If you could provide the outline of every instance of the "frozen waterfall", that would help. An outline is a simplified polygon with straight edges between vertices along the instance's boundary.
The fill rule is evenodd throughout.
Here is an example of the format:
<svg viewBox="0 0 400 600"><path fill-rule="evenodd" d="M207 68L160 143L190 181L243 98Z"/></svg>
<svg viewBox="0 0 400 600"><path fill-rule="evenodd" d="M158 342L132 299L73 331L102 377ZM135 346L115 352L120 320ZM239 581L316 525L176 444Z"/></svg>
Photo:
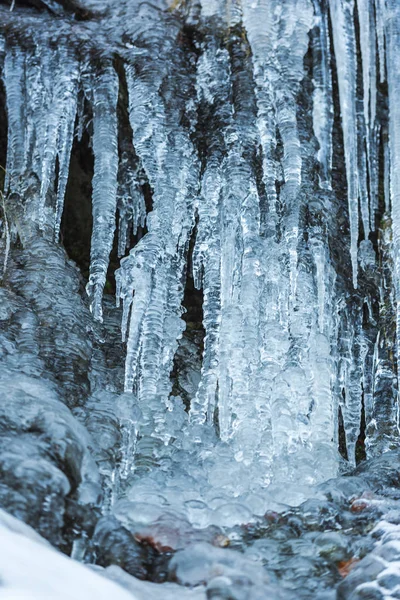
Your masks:
<svg viewBox="0 0 400 600"><path fill-rule="evenodd" d="M373 461L399 448L398 381L400 321L400 2L396 0L158 0L100 0L0 1L0 117L1 261L5 266L0 294L1 400L4 440L0 442L0 507L27 523L73 559L104 567L115 564L134 576L152 579L149 558L126 557L130 543L176 554L168 568L174 582L162 597L227 598L187 568L191 560L205 565L208 543L224 577L251 571L255 594L231 598L262 598L266 585L259 559L256 569L239 552L226 567L224 541L230 531L320 496L327 481L351 472L361 460ZM140 598L157 596L155 589L137 587L121 572L110 576ZM102 581L90 572L90 582Z"/></svg>

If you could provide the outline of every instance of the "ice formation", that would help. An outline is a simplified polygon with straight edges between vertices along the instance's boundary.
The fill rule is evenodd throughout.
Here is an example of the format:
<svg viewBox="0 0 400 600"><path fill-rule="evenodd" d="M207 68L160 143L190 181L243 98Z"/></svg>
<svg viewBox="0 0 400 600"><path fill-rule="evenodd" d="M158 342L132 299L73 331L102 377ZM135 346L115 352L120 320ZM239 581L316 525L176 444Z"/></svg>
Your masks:
<svg viewBox="0 0 400 600"><path fill-rule="evenodd" d="M76 502L99 509L103 518L95 533L99 547L116 525L147 531L150 523L170 532L173 520L186 532L247 524L271 509L304 501L312 486L337 475L344 461L355 467L360 449L369 459L398 446L398 384L400 317L400 6L398 0L205 0L168 4L134 1L73 3L44 0L31 6L0 7L0 64L7 136L2 230L4 265L2 351L1 382L11 390L1 409L24 439L20 470L30 491L35 477L23 456L34 455L51 483L41 492L48 507L57 506L62 519L72 488ZM90 184L92 220L87 289L91 317L80 294L78 276L58 245L73 177L73 158L84 137L94 159ZM188 288L201 302L201 317L190 326L186 316ZM88 531L77 534L71 553L80 560L87 553ZM103 296L115 270L117 310ZM45 534L54 542L58 525L55 516ZM207 554L208 539L199 537L195 552ZM51 452L33 433L36 427L56 451ZM22 395L30 397L30 412L23 417ZM174 551L186 549L165 534ZM117 319L121 321L122 341L116 337ZM17 515L29 522L26 505ZM20 501L14 492L6 508ZM55 443L62 431L66 445ZM17 468L7 453L8 469ZM74 474L67 478L58 463Z"/></svg>
<svg viewBox="0 0 400 600"><path fill-rule="evenodd" d="M232 6L229 15L220 4L201 4L205 33L193 56L186 56L177 44L179 21L146 5L138 6L139 22L132 28L124 65L134 152L119 154L117 101L121 75L106 55L89 64L79 59L79 51L34 32L27 51L10 37L5 39L3 77L7 101L8 143L5 190L8 194L19 193L27 175L38 180L37 204L30 214L40 229L50 228L58 239L80 93L90 107L94 168L92 199L93 223L88 291L95 319L102 320L102 297L119 209L119 254L130 248L129 236L146 223L147 231L123 261L117 275L117 296L123 299L122 334L128 340L124 392L133 392L139 406L154 405L153 419L165 444L176 435L163 424L166 413L175 411L170 378L177 346L183 332L182 303L190 238L194 236L192 269L195 285L203 290L205 338L201 377L189 409L188 431L217 426L218 436L240 464L261 460L268 482L272 460L297 456L296 470L310 468L309 480L316 479L316 466L300 467L316 456L324 477L335 472L339 406L344 423L348 460L354 461L364 396L373 404L373 390L368 390L366 368L376 368L363 328L360 297L354 305L348 298L353 292L338 283L329 249L333 123L332 54L334 50L347 184L350 256L353 284L357 286L361 247L371 264L376 260L368 234L376 228L379 126L377 121L377 72L386 64L390 107L389 145L391 210L393 221L393 262L397 273L396 152L396 57L398 37L396 5L378 6L375 19L371 3L334 0L330 2L288 1L285 6L269 1ZM319 189L313 188L309 143L300 139L297 105L311 31L315 38L313 57L313 130L318 141ZM145 176L152 190L152 210L147 216L140 178ZM201 148L196 141L206 120L213 124ZM360 29L361 71L357 66L356 10ZM223 34L224 26L238 31L227 44ZM207 23L214 18L220 21L221 33ZM379 66L374 40L379 41ZM397 297L399 276L393 277Z"/></svg>

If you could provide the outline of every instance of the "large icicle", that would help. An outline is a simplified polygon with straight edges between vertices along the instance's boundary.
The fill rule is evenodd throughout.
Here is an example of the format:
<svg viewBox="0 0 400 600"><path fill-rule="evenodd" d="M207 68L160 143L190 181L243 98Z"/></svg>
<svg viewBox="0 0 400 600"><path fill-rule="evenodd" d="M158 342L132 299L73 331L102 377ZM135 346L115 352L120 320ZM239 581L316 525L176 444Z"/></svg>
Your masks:
<svg viewBox="0 0 400 600"><path fill-rule="evenodd" d="M59 84L58 89L62 94L56 96L54 100L59 106L59 116L57 138L57 149L59 164L57 193L55 217L54 234L55 239L58 240L64 204L64 200L68 178L70 161L74 135L75 121L77 110L79 67L76 60L66 48L60 54L60 60L61 72L60 79L62 83L62 90Z"/></svg>
<svg viewBox="0 0 400 600"><path fill-rule="evenodd" d="M38 205L32 205L31 216L43 230L44 226L53 228L57 238L61 218L74 131L78 80L78 63L73 51L61 44L56 50L39 40L33 51L23 54L14 46L7 48L4 73L4 80L7 96L7 106L9 126L9 137L6 186L10 191L19 189L21 175L25 177L25 186L29 176L34 173L40 182L40 188ZM57 156L59 161L57 201L55 207L53 198L48 198L48 191L54 192ZM54 70L58 74L54 78Z"/></svg>
<svg viewBox="0 0 400 600"><path fill-rule="evenodd" d="M319 225L314 228L318 239L318 248L315 240L316 281L311 280L306 266L312 257L303 253L298 265L298 253L300 222L302 159L297 122L296 106L299 83L303 77L303 60L308 48L308 33L313 24L312 3L305 2L285 2L285 9L278 3L263 2L256 5L244 3L244 21L252 51L258 110L258 124L264 156L263 174L268 201L266 242L261 263L265 272L265 282L261 297L264 314L261 318L262 336L261 359L270 405L266 403L259 409L264 419L270 419L272 440L268 443L265 429L265 450L272 441L276 477L291 479L301 472L307 482L315 476L315 467L303 452L304 445L313 444L316 460L323 461L327 472L334 473L336 461L333 443L326 440L326 431L330 430L329 438L333 439L333 415L334 399L328 383L333 374L334 364L331 359L329 341L332 334L332 322L326 318L329 302L327 290L331 293L331 279L327 267L328 253L321 251L327 239ZM332 114L331 102L329 98L330 82L326 15L320 14L319 29L319 59L322 63L316 73L316 85L320 90L320 95L328 93L321 104L322 98L315 97L314 120L322 151L320 156L323 187L329 187L330 149ZM281 215L277 214L276 175L269 166L274 160L277 128L283 145L282 163L284 184L278 196L283 208ZM320 390L321 371L328 380L324 390ZM288 454L296 452L299 462L287 460ZM282 233L282 239L278 239L278 231Z"/></svg>
<svg viewBox="0 0 400 600"><path fill-rule="evenodd" d="M400 63L399 59L400 37L400 6L396 0L387 0L386 24L386 45L387 75L389 99L389 140L390 162L390 194L393 237L392 242L394 271L393 276L395 292L396 311L397 351L397 371L400 372L400 252L400 126Z"/></svg>
<svg viewBox="0 0 400 600"><path fill-rule="evenodd" d="M220 169L220 156L224 150L222 134L217 130L227 126L231 113L231 103L229 95L228 53L224 50L212 46L204 51L198 62L197 89L198 101L203 103L210 113L210 118L216 121L216 139L211 139L209 145L207 167L203 176L201 195L198 208L198 221L196 244L194 254L194 274L195 284L199 286L203 283L204 305L204 318L203 322L206 334L203 360L202 375L196 397L192 403L190 417L193 422L203 422L207 419L209 423L213 423L217 397L221 311L221 241L219 233L221 218L220 197L222 193L223 179ZM204 272L202 282L199 275Z"/></svg>
<svg viewBox="0 0 400 600"><path fill-rule="evenodd" d="M319 179L321 187L331 189L330 174L332 163L332 140L333 110L332 87L330 57L330 44L328 28L328 19L326 3L319 0L315 0L314 4L316 24L315 25L315 37L313 47L313 80L314 84L313 101L313 129L319 143L319 147L317 156L320 164L320 174Z"/></svg>
<svg viewBox="0 0 400 600"><path fill-rule="evenodd" d="M362 380L364 361L364 343L362 329L362 315L358 306L343 311L340 315L340 323L338 344L340 349L339 382L342 391L341 408L344 424L348 461L354 466L356 461L355 450L357 441L360 431L362 388Z"/></svg>
<svg viewBox="0 0 400 600"><path fill-rule="evenodd" d="M153 210L147 217L148 232L133 249L128 257L121 261L121 267L117 274L118 292L124 303L123 329L129 318L128 351L125 374L125 390L135 392L139 406L153 406L158 436L163 439L174 432L163 433L166 427L165 412L171 387L170 378L178 338L182 335L184 324L182 318L183 279L190 234L194 224L194 205L198 168L189 130L181 124L181 114L188 112L191 120L190 106L176 94L172 102L167 102L164 95L175 94L174 85L180 85L180 77L186 69L183 55L174 48L175 27L165 36L163 20L149 7L144 7L155 21L150 44L146 38L130 51L129 62L125 67L129 99L129 115L135 149L153 192ZM158 48L159 56L174 56L173 61L167 60L154 64L154 43ZM163 88L164 82L169 81L172 89ZM170 67L174 73L173 79L169 72Z"/></svg>
<svg viewBox="0 0 400 600"><path fill-rule="evenodd" d="M57 194L54 224L54 237L58 239L64 202L64 198L68 177L70 156L72 148L77 102L79 69L78 63L72 51L61 45L56 51L44 53L45 62L41 69L47 69L47 76L51 81L52 73L57 69L57 76L49 93L48 103L43 106L42 122L46 122L41 170L40 207L41 213L40 218L43 226L44 220L44 212L48 191L54 184L56 169L56 160L58 156L59 164ZM46 81L45 86L49 87Z"/></svg>
<svg viewBox="0 0 400 600"><path fill-rule="evenodd" d="M6 47L6 52L3 77L6 92L7 102L8 126L8 138L5 191L16 189L18 182L18 177L22 175L25 162L25 116L24 112L25 102L25 54L21 49L16 46Z"/></svg>
<svg viewBox="0 0 400 600"><path fill-rule="evenodd" d="M359 192L358 169L356 97L357 69L356 44L354 26L354 0L330 0L330 5L333 39L338 79L340 106L344 143L348 196L350 235L350 252L353 276L353 286L357 288L358 260L359 212Z"/></svg>
<svg viewBox="0 0 400 600"><path fill-rule="evenodd" d="M90 273L87 290L91 300L91 308L95 319L102 320L102 298L103 290L106 280L110 254L112 247L116 223L118 156L118 140L117 117L116 111L119 85L118 77L110 61L106 61L100 68L92 73L90 78L92 94L91 98L93 114L93 135L94 169L92 200L93 227L92 231Z"/></svg>
<svg viewBox="0 0 400 600"><path fill-rule="evenodd" d="M364 118L366 133L366 138L365 143L360 134L359 136L363 142L361 146L367 162L369 181L370 210L371 229L374 230L374 220L375 212L378 208L377 204L378 184L377 161L377 141L376 114L377 92L376 45L376 38L374 12L374 4L373 0L357 0L359 24L361 56L362 60ZM367 226L364 217L364 231Z"/></svg>

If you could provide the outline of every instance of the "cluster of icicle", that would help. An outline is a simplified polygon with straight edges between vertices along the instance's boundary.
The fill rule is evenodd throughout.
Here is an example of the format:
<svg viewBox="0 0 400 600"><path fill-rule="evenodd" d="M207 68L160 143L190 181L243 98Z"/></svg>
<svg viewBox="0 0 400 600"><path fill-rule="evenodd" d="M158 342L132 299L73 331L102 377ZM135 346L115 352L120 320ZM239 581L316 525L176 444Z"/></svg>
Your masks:
<svg viewBox="0 0 400 600"><path fill-rule="evenodd" d="M393 220L394 285L397 305L400 299L400 4L395 0L245 0L241 3L202 0L199 26L204 31L190 60L181 44L181 20L145 5L123 58L136 162L119 151L117 102L120 83L110 57L82 63L70 47L60 42L53 48L39 31L28 50L6 39L2 75L7 98L8 136L6 193L17 193L25 174L34 172L40 182L37 216L40 228L50 223L56 240L59 234L73 138L80 135L84 100L91 106L94 167L92 206L93 216L89 292L94 318L102 320L101 300L118 216L120 257L129 249L130 232L146 222L147 232L121 262L117 275L117 296L123 300L122 334L127 341L125 392L133 392L140 406L158 406L153 422L162 421L167 410L172 410L170 377L178 342L185 328L182 304L191 235L195 235L192 266L195 285L203 290L205 340L200 384L190 406L189 420L194 432L217 424L220 438L231 445L237 462L251 463L255 454L266 467L282 457L311 451L325 477L335 472L339 404L343 419L349 460L354 462L364 397L365 418L370 431L377 435L379 409L396 430L395 403L376 406L374 392L385 369L380 358L380 340L364 335L362 308L354 308L336 291L336 276L328 245L331 187L333 109L332 76L337 77L347 183L352 289L357 289L359 267L376 260L369 237L378 207L378 148L384 147L386 212ZM313 35L313 130L319 146L312 163L319 164L319 193L312 197L304 183L312 178L304 165L305 152L299 135L298 98L311 31ZM377 82L388 82L390 119L388 136L377 119ZM152 191L152 210L147 216L139 175L144 172ZM196 131L209 125L201 154L196 144ZM313 215L304 241L304 207ZM229 29L231 48L226 42Z"/></svg>

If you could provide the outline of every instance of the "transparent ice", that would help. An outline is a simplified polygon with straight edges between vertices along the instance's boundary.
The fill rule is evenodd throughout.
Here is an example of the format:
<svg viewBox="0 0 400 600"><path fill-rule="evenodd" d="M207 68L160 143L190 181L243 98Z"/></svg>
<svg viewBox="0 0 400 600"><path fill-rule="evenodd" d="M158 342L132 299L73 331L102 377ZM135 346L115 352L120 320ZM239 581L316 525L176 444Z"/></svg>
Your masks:
<svg viewBox="0 0 400 600"><path fill-rule="evenodd" d="M5 424L0 456L6 482L0 488L1 505L59 546L63 521L73 502L83 510L70 551L74 559L89 561L91 542L101 548L116 530L133 532L141 542L156 539L157 550L176 552L167 571L185 597L221 597L235 578L247 574L252 582L252 598L261 597L267 584L259 561L217 546L215 532L258 522L268 512L299 505L313 495L316 486L357 465L360 446L370 460L398 447L398 340L400 332L400 7L398 0L208 0L177 4L135 2L81 2L73 3L81 18L71 16L67 3L45 2L46 11L17 6L12 12L0 6L0 62L7 120L2 252L7 257L4 284L0 289L1 413ZM83 280L59 243L72 169L71 156L85 135L94 158L91 186L92 222L87 297L83 293ZM103 575L117 581L139 599L145 590L116 567ZM187 292L201 299L201 318L190 321ZM115 307L106 293L117 261ZM97 521L89 531L83 523L93 508ZM16 533L1 521L0 525L13 546ZM165 596L175 597L176 587L165 588ZM24 40L15 35L23 22ZM91 572L94 587L102 579Z"/></svg>

